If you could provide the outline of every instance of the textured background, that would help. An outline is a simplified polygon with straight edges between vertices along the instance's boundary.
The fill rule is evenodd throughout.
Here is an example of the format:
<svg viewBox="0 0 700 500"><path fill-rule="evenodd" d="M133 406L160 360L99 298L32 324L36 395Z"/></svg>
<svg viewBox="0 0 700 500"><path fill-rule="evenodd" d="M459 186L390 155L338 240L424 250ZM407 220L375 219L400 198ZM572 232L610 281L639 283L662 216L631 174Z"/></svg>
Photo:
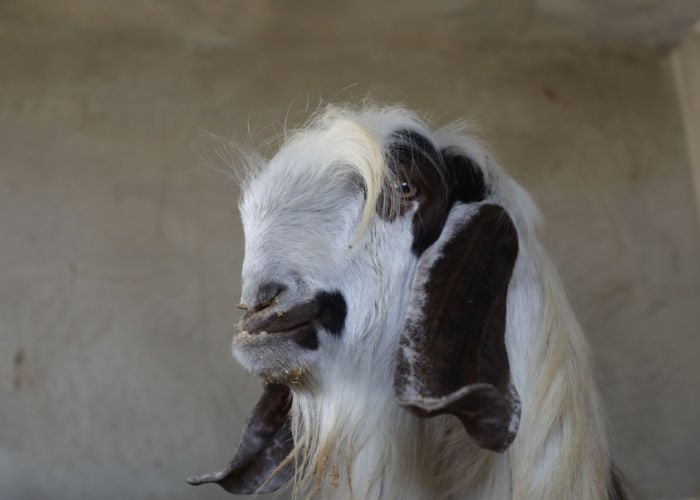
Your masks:
<svg viewBox="0 0 700 500"><path fill-rule="evenodd" d="M215 487L191 488L183 478L222 467L233 451L245 418L260 392L260 383L230 360L229 346L239 289L242 237L236 210L237 187L204 163L220 164L205 131L257 145L280 132L285 118L293 125L322 99L344 101L368 96L403 103L431 114L438 124L467 115L482 124L481 135L512 174L534 194L545 215L544 237L559 266L583 325L589 332L608 409L613 456L641 499L700 497L700 396L700 230L697 201L700 157L700 36L689 31L700 15L700 1L590 0L387 2L380 8L372 2L184 2L6 0L0 3L0 499L149 499L228 498Z"/></svg>

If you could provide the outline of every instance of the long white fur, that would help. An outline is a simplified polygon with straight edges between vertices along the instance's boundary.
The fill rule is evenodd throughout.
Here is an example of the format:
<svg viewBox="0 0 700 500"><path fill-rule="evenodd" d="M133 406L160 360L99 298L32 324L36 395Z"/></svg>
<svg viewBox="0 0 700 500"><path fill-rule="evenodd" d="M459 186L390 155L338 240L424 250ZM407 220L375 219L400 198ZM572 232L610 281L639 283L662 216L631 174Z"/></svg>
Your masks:
<svg viewBox="0 0 700 500"><path fill-rule="evenodd" d="M305 371L305 383L293 386L292 422L295 441L295 496L315 495L321 498L575 499L607 499L610 468L603 419L586 341L551 261L536 237L539 214L529 195L470 137L464 125L451 126L431 133L420 119L399 107L357 109L331 108L296 133L267 166L246 182L240 207L246 234L243 300L252 300L256 286L274 277L294 285L277 307L281 310L321 289L340 289L349 304L345 330L339 338L322 334L318 351L306 351L292 345L279 346L281 363L290 369L295 362ZM418 260L410 253L412 210L400 217L382 219L374 213L380 191L393 183L382 154L392 131L411 128L434 141L439 148L457 148L478 163L492 192L487 201L505 207L518 231L520 249L509 289L505 338L513 383L521 397L522 411L519 431L513 444L501 455L481 449L472 443L457 420L449 416L421 420L397 405L392 387L394 361ZM236 357L251 371L262 374L275 368L234 346ZM359 179L363 192L351 185Z"/></svg>

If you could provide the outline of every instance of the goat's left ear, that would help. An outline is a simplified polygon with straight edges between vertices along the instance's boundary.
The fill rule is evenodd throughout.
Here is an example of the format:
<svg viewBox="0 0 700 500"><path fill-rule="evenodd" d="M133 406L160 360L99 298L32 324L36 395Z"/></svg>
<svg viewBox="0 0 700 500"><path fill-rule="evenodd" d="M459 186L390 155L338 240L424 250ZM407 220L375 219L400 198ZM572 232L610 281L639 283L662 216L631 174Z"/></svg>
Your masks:
<svg viewBox="0 0 700 500"><path fill-rule="evenodd" d="M399 347L395 375L395 390L400 404L423 418L446 413L457 416L472 439L481 447L495 451L504 451L514 439L519 424L520 408L519 397L511 382L509 364L505 346L506 302L509 284L518 252L517 232L509 216L502 207L492 204L468 204L457 201L450 211L439 238L424 251L420 257L409 309Z"/></svg>

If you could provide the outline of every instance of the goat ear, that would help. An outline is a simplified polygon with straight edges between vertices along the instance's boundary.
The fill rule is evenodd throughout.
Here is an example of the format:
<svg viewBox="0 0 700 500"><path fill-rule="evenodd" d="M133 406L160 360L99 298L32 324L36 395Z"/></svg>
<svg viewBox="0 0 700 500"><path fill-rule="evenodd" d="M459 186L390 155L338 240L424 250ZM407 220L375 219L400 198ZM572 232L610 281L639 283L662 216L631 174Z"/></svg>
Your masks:
<svg viewBox="0 0 700 500"><path fill-rule="evenodd" d="M420 257L408 312L401 338L395 374L395 390L400 404L423 418L446 413L457 416L472 439L481 447L496 451L504 451L513 440L519 423L520 407L518 395L511 383L509 365L504 341L507 291L518 251L517 232L510 218L502 207L490 204L468 204L456 202L450 211L439 238L424 251Z"/></svg>
<svg viewBox="0 0 700 500"><path fill-rule="evenodd" d="M292 461L283 465L284 461L293 450L293 440L290 426L289 413L291 403L290 392L287 386L276 384L266 385L263 395L246 423L243 434L236 453L226 469L222 471L186 479L190 484L197 485L208 483L216 483L229 492L236 494L248 494L273 492L284 486L292 478L294 466Z"/></svg>

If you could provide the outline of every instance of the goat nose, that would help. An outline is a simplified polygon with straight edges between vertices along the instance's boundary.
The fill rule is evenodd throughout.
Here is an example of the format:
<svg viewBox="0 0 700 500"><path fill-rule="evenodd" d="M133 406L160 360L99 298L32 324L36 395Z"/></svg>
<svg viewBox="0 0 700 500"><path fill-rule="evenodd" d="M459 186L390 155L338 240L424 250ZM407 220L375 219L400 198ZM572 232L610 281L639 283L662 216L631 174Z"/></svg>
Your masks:
<svg viewBox="0 0 700 500"><path fill-rule="evenodd" d="M286 285L276 282L268 282L270 283L265 283L257 288L254 299L255 304L249 309L254 312L259 311L268 307L273 304L276 298L287 289Z"/></svg>

